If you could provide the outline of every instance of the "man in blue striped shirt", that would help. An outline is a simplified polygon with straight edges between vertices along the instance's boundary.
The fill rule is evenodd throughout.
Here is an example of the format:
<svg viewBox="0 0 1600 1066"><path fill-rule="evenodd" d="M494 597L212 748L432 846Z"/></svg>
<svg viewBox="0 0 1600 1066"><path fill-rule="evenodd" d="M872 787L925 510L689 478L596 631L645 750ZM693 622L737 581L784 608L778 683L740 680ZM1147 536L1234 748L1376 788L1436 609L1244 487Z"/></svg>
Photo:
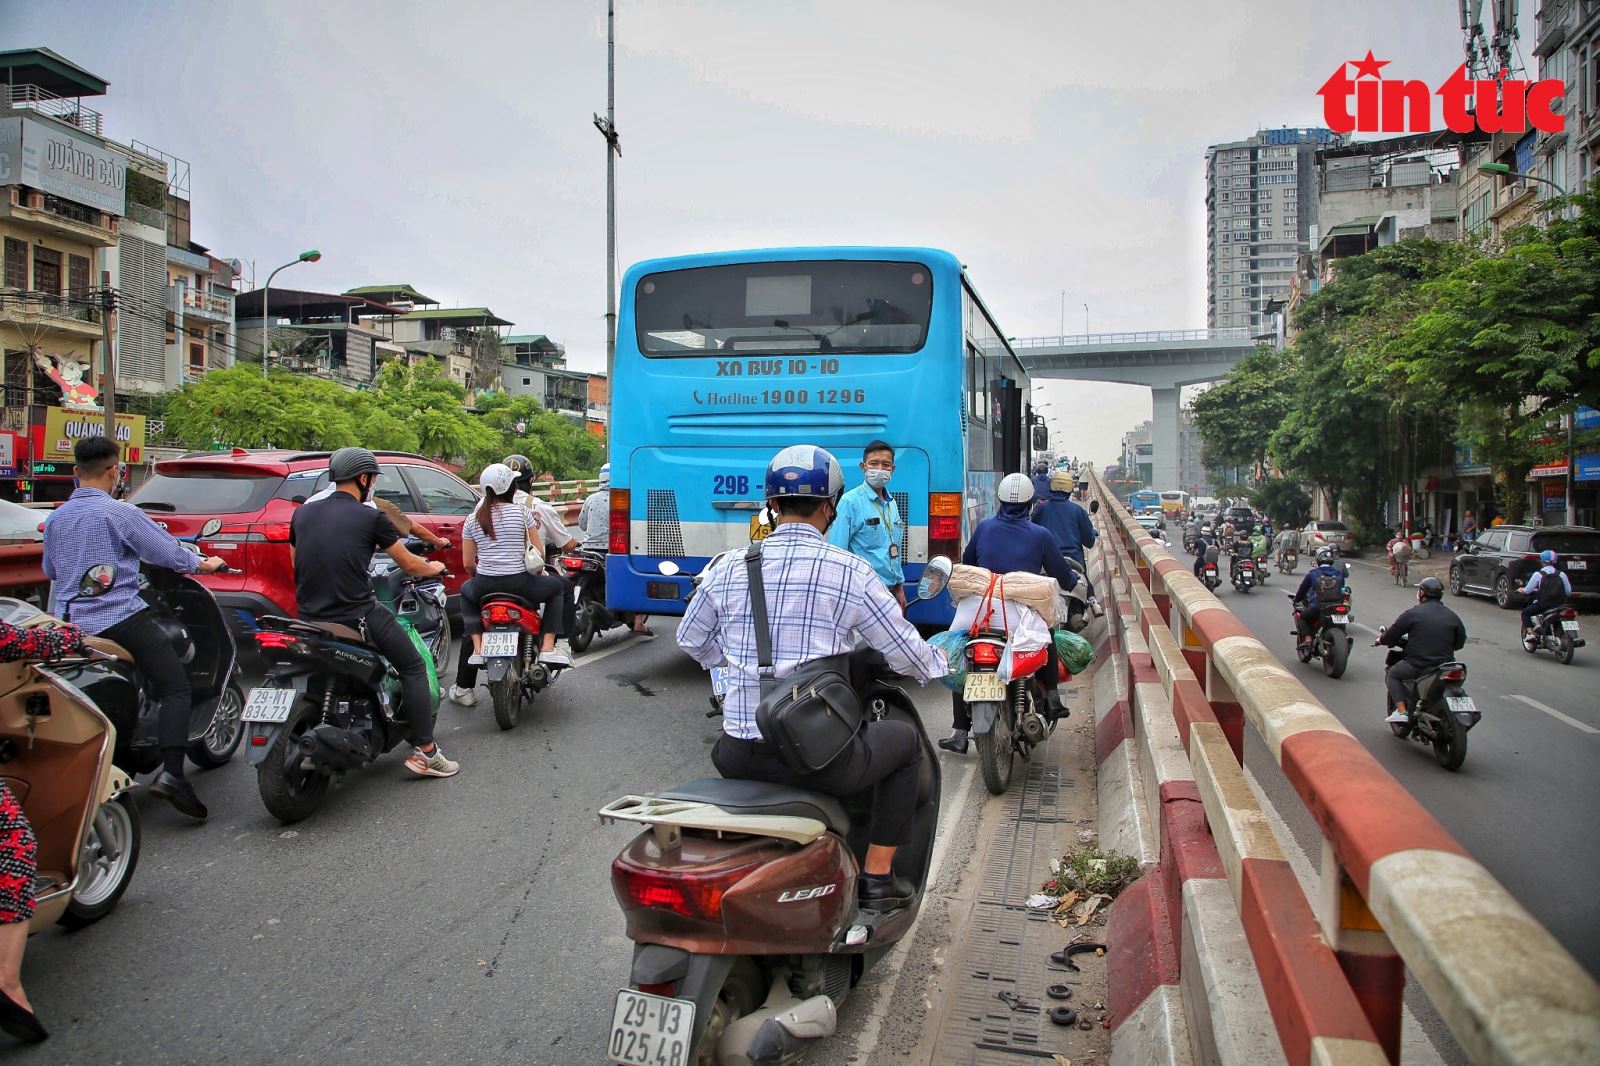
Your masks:
<svg viewBox="0 0 1600 1066"><path fill-rule="evenodd" d="M724 777L757 780L810 789L842 797L873 789L873 814L858 893L863 906L884 911L907 904L915 893L914 885L891 872L895 850L910 840L922 746L920 733L907 723L890 720L868 722L841 755L817 774L795 774L762 735L755 719L762 689L748 572L742 558L729 558L703 579L678 629L677 643L704 667L729 667L722 736L712 750L713 763ZM854 650L853 630L885 657L891 669L925 682L947 674L945 655L922 640L870 564L825 540L827 529L837 516L844 476L830 452L810 445L796 445L777 454L768 467L765 494L779 516L776 530L764 541L760 571L767 605L774 677L781 679L811 660Z"/></svg>
<svg viewBox="0 0 1600 1066"><path fill-rule="evenodd" d="M203 560L180 544L139 509L110 496L120 477L119 449L109 438L98 436L80 440L73 449L78 487L68 500L52 512L44 524L44 572L52 580L52 612L89 632L117 643L131 654L144 677L147 693L160 707L158 734L164 768L150 788L151 795L167 799L181 812L203 820L208 812L184 774L191 703L189 680L176 651L158 625L153 611L139 595L138 580L141 561L182 573L212 573L226 565L216 556ZM101 564L115 565L115 580L108 591L70 603L86 570Z"/></svg>

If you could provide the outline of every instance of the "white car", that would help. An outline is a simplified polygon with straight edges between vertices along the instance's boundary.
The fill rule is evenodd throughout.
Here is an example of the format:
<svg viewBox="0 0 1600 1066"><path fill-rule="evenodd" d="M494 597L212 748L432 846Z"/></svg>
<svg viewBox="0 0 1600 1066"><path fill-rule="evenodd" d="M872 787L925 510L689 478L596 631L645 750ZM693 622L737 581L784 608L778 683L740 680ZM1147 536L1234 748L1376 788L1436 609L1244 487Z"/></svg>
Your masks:
<svg viewBox="0 0 1600 1066"><path fill-rule="evenodd" d="M31 541L43 541L42 524L48 515L47 511L27 507L11 501L0 499L0 543L15 543Z"/></svg>

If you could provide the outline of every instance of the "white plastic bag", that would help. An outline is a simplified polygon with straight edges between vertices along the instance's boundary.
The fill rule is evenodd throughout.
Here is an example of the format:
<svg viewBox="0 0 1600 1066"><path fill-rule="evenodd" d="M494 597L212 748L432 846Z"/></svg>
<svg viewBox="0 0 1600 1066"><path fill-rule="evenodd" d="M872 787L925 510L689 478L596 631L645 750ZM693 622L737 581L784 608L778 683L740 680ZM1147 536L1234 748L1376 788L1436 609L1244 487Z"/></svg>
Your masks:
<svg viewBox="0 0 1600 1066"><path fill-rule="evenodd" d="M1008 684L1015 677L1026 676L1040 669L1048 659L1048 644L1051 639L1050 630L1038 613L1027 608L1013 610L1006 646L1003 650L997 672L998 680Z"/></svg>

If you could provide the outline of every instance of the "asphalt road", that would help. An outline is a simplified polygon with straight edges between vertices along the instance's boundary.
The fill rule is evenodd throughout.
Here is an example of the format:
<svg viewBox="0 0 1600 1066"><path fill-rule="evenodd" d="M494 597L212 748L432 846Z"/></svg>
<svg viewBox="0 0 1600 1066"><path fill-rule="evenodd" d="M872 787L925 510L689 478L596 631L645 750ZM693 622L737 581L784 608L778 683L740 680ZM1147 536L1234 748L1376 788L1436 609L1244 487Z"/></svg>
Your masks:
<svg viewBox="0 0 1600 1066"><path fill-rule="evenodd" d="M1217 594L1374 755L1590 972L1600 976L1600 896L1592 887L1600 881L1600 836L1594 829L1600 803L1600 618L1588 613L1580 618L1591 646L1579 649L1572 665L1562 666L1550 653L1526 654L1518 640L1519 615L1480 598L1445 597L1467 626L1469 642L1459 658L1468 665L1466 688L1484 717L1470 733L1466 764L1454 774L1437 765L1430 747L1395 738L1384 721L1383 649L1369 647L1378 630L1415 601L1415 589L1395 587L1387 570L1360 559L1352 560L1353 605L1357 623L1349 666L1340 680L1326 678L1318 661L1301 665L1295 657L1289 603L1284 593L1298 587L1300 575L1272 574L1269 584L1246 595L1224 583ZM1320 861L1320 840L1304 806L1274 767L1264 744L1247 744L1246 760L1315 867Z"/></svg>
<svg viewBox="0 0 1600 1066"><path fill-rule="evenodd" d="M497 729L483 689L475 709L441 708L439 742L464 768L453 780L416 780L402 769L405 747L346 779L321 812L290 828L267 815L243 758L194 779L212 814L205 824L192 823L163 803L141 796L145 833L139 869L118 910L98 924L72 935L55 928L29 940L24 985L53 1037L39 1048L9 1051L14 1063L264 1063L325 1062L585 1064L601 1062L616 990L627 983L631 950L610 886L609 865L630 836L628 828L600 826L594 811L610 799L713 774L708 751L721 726L706 717L706 676L671 643L671 620L657 620L654 641L603 637L512 732ZM893 1021L870 1019L888 998L870 987L883 965L843 1007L839 1032L819 1061L849 1061L866 1031L876 1040L895 1036ZM948 725L945 689L909 687L933 730ZM956 816L980 802L978 792L946 781L946 828L976 821Z"/></svg>

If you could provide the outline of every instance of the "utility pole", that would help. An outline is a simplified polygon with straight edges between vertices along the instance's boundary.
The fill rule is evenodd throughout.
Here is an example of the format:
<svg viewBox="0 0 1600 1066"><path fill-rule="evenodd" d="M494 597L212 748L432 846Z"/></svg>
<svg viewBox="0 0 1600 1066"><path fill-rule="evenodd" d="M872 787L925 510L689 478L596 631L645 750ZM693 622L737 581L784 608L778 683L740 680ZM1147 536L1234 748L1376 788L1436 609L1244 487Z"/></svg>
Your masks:
<svg viewBox="0 0 1600 1066"><path fill-rule="evenodd" d="M104 411L104 429L106 437L116 443L115 407L116 389L112 315L117 306L117 293L111 288L109 271L102 271L100 299L103 333L103 370L101 382L101 399Z"/></svg>
<svg viewBox="0 0 1600 1066"><path fill-rule="evenodd" d="M616 275L616 243L615 174L616 160L620 155L620 143L615 124L615 1L608 0L608 31L607 110L605 118L595 114L593 122L606 141L607 168L606 173L607 248L606 253L607 302L606 323L606 363L608 408L613 406L615 387L614 373L617 318L616 311L617 288Z"/></svg>

